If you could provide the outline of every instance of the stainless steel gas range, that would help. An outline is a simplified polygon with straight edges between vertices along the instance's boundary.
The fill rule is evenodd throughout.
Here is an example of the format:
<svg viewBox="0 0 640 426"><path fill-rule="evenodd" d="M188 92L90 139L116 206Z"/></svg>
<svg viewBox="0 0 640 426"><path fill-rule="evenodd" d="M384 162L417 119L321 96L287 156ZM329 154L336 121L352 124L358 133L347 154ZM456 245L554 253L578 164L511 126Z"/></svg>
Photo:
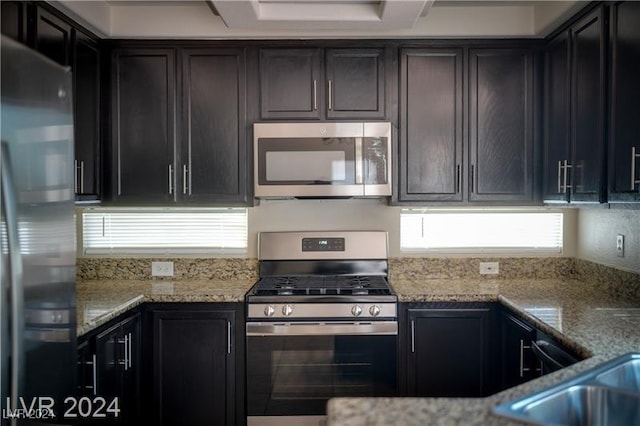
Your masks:
<svg viewBox="0 0 640 426"><path fill-rule="evenodd" d="M380 396L394 396L397 389L397 298L387 280L387 232L359 232L300 232L260 233L259 241L260 279L247 294L247 401L248 425L323 425L325 420L326 401L332 397Z"/></svg>

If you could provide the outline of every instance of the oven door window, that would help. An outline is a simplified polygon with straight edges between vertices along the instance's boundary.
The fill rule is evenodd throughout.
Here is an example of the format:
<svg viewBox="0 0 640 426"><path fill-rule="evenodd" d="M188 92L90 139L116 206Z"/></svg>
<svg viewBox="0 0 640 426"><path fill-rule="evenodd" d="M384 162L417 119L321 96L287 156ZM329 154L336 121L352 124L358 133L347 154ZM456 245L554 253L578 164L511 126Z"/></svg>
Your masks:
<svg viewBox="0 0 640 426"><path fill-rule="evenodd" d="M355 163L355 138L259 138L258 143L258 180L260 185L354 185L356 180Z"/></svg>
<svg viewBox="0 0 640 426"><path fill-rule="evenodd" d="M335 397L355 397L392 396L396 394L397 365L396 360L396 336L249 336L247 354L248 416L280 415L324 415L328 398Z"/></svg>

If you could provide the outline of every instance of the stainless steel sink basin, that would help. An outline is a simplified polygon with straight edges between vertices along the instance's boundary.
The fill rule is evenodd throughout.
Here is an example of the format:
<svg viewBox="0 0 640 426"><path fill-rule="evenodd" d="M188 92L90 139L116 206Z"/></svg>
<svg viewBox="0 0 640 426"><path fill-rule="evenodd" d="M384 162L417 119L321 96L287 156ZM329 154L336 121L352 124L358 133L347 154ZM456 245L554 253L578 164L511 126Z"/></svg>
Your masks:
<svg viewBox="0 0 640 426"><path fill-rule="evenodd" d="M633 359L619 365L605 372L600 374L596 377L596 381L603 385L619 388L633 392L640 393L640 359Z"/></svg>
<svg viewBox="0 0 640 426"><path fill-rule="evenodd" d="M544 425L591 426L615 426L640 425L640 353L630 353L595 367L571 379L554 386L495 407L493 411L495 414L528 423Z"/></svg>
<svg viewBox="0 0 640 426"><path fill-rule="evenodd" d="M522 409L522 413L534 422L542 424L554 424L576 426L580 425L601 426L617 426L636 425L640 424L640 395L619 391L611 388L581 385L577 385L558 392L547 397L527 404Z"/></svg>

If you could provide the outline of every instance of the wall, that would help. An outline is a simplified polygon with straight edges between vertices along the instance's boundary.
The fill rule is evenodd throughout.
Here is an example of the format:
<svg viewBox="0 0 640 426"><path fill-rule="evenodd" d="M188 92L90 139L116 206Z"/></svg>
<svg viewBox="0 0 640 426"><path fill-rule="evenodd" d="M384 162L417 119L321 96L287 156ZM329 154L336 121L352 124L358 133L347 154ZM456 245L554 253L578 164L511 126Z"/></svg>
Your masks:
<svg viewBox="0 0 640 426"><path fill-rule="evenodd" d="M577 257L583 259L632 272L640 273L640 210L612 210L595 208L597 209L580 209L578 214ZM616 234L623 234L625 238L625 258L616 257Z"/></svg>
<svg viewBox="0 0 640 426"><path fill-rule="evenodd" d="M258 232L278 231L355 230L381 230L389 232L389 248L391 257L409 256L400 251L400 207L388 206L385 201L374 199L352 199L348 200L262 200L260 205L249 209L249 240L248 257L256 257L257 253L256 246ZM565 213L564 229L565 233L563 257L574 257L576 252L577 210L567 209ZM477 254L456 255L452 254L432 254L431 257L473 257ZM538 211L541 209L528 209L532 211Z"/></svg>

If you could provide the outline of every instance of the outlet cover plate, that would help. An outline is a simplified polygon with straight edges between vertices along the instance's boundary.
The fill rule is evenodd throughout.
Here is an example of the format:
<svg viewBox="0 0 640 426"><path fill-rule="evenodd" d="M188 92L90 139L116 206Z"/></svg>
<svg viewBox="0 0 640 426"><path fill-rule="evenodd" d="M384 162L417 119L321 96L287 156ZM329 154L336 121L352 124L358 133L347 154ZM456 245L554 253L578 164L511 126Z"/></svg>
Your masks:
<svg viewBox="0 0 640 426"><path fill-rule="evenodd" d="M495 275L499 274L499 262L480 262L479 271L480 275Z"/></svg>
<svg viewBox="0 0 640 426"><path fill-rule="evenodd" d="M151 269L151 275L153 276L174 277L174 266L173 262L167 261L169 262L152 262Z"/></svg>
<svg viewBox="0 0 640 426"><path fill-rule="evenodd" d="M616 253L618 257L624 257L624 235L620 234L618 234L616 240Z"/></svg>

